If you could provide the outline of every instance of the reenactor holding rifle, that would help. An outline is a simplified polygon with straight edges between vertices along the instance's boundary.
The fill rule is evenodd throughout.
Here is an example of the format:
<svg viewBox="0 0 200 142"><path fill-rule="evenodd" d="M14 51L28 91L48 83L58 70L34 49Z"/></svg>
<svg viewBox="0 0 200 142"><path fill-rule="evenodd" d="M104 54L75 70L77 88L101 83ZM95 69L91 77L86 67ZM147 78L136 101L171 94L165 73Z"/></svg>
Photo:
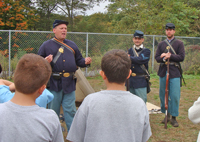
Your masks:
<svg viewBox="0 0 200 142"><path fill-rule="evenodd" d="M180 90L182 78L182 71L180 63L181 62L183 61L185 56L185 52L183 42L179 40L174 37L175 31L175 25L172 23L167 23L166 26L166 33L167 39L159 43L158 46L155 57L156 61L160 64L158 72L160 86L159 90L159 94L161 103L161 112L165 114L165 93L166 83L167 63L168 58L169 60L169 72L168 99L168 101L167 122L171 121L172 126L176 127L180 126L179 125L176 119L176 118L179 114L180 91ZM167 47L169 46L170 48L168 53ZM165 124L165 119L161 122ZM170 120L170 115L172 116Z"/></svg>

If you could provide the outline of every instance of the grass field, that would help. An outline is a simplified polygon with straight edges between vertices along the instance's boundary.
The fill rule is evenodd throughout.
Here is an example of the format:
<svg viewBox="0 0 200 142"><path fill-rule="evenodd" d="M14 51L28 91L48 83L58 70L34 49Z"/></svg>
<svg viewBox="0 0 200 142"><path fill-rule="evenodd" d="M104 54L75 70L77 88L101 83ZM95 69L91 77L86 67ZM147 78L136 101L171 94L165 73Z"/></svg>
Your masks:
<svg viewBox="0 0 200 142"><path fill-rule="evenodd" d="M193 105L194 101L196 101L198 98L200 94L200 76L186 75L184 75L185 80L186 82L186 86L181 87L181 95L179 111L179 115L177 118L178 124L179 122L179 127L176 128L171 126L170 121L168 124L168 128L164 130L164 124L161 124L161 122L164 118L165 114L150 114L150 123L152 132L152 136L150 137L149 142L196 142L197 137L200 129L200 124L193 124L188 118L188 111L189 107ZM159 92L159 79L157 75L152 73L151 78L151 84L152 82L151 91L147 97L147 101L154 104L158 106L160 106ZM93 77L89 77L87 78L92 87L93 87L95 91L99 91L102 89L106 89L106 87L103 81L100 76L97 76ZM68 133L63 132L65 138L67 134Z"/></svg>

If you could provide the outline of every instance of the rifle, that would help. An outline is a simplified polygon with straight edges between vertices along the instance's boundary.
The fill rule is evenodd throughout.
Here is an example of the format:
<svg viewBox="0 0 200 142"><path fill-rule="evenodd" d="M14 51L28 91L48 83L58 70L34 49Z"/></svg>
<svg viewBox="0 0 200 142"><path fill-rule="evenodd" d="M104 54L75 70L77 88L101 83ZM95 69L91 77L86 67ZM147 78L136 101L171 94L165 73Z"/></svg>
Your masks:
<svg viewBox="0 0 200 142"><path fill-rule="evenodd" d="M168 97L169 89L168 91L169 77L169 57L167 60L167 70L166 81L165 94L165 127L163 128L167 129L167 117L168 103ZM169 46L165 47L168 49L168 54L169 52L170 47Z"/></svg>
<svg viewBox="0 0 200 142"><path fill-rule="evenodd" d="M180 81L180 85L182 88L182 81L183 79L183 83L185 84L186 87L186 84L182 74L182 70L180 62L178 62L176 66L177 66L179 70L181 75ZM172 46L171 46L173 42L177 41L176 40L175 38L171 43L171 45L168 41L166 40L168 39L164 40L172 51L175 55L177 55L175 51Z"/></svg>

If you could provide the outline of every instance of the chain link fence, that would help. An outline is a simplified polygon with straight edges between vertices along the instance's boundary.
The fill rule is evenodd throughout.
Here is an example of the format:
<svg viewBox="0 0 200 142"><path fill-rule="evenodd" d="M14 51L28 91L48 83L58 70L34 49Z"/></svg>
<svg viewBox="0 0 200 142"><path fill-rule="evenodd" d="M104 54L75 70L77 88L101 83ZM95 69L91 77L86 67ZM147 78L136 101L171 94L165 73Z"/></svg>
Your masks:
<svg viewBox="0 0 200 142"><path fill-rule="evenodd" d="M53 32L43 31L27 31L5 30L0 30L0 62L4 71L0 74L2 78L8 78L12 77L16 66L18 61L24 54L29 53L33 53L37 54L39 49L43 42L54 37ZM112 49L122 49L126 51L133 46L133 40L132 42L133 34L119 34L97 33L91 33L71 32L67 32L67 39L74 41L77 45L83 56L84 57L88 57L88 56L92 58L92 62L90 68L82 69L86 76L93 76L99 73L100 67L101 59L104 54L108 51ZM185 61L181 63L184 72L189 74L196 73L200 72L200 62L199 64L200 56L199 52L200 48L200 38L196 37L180 37L176 36L176 38L182 40L184 44L186 53ZM145 40L143 45L151 50L151 57L149 63L149 69L150 73L157 72L159 65L154 58L158 43L167 38L166 36L154 35L145 35L144 38Z"/></svg>

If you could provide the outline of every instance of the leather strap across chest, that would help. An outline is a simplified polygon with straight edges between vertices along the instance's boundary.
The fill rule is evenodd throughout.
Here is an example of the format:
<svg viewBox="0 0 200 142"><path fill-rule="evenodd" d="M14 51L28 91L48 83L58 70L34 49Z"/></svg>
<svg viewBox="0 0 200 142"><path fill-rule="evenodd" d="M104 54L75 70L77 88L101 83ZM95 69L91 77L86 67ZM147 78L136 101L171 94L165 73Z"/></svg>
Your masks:
<svg viewBox="0 0 200 142"><path fill-rule="evenodd" d="M56 57L54 57L52 62L54 63L52 64L55 64L62 53L64 53L64 49L66 49L72 52L74 55L75 57L75 51L69 46L63 42L62 42L55 38L50 39L52 40L62 46L58 49L58 50L55 56Z"/></svg>

